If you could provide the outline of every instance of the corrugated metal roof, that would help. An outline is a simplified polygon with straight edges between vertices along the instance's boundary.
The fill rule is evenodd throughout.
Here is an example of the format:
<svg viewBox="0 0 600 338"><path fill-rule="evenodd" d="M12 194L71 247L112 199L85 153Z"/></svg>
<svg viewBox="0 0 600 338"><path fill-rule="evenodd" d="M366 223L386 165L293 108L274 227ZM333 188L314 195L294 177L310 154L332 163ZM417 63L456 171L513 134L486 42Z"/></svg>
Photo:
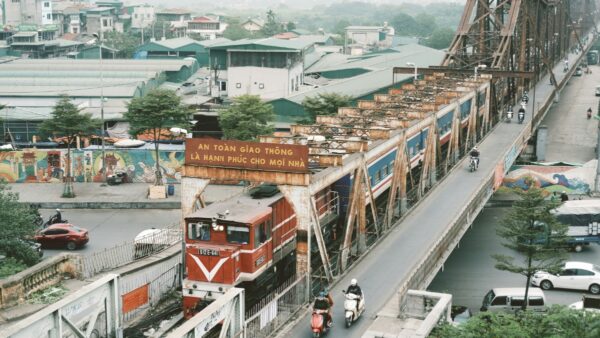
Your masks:
<svg viewBox="0 0 600 338"><path fill-rule="evenodd" d="M304 38L301 36L290 40L284 39L271 38L257 39L245 39L216 44L211 46L210 48L217 49L244 49L247 47L255 45L255 46L272 47L278 49L283 49L296 51L300 51L311 46L315 43L313 38Z"/></svg>
<svg viewBox="0 0 600 338"><path fill-rule="evenodd" d="M385 54L362 60L357 62L369 62L373 70L367 73L338 81L333 81L326 85L298 93L283 99L300 104L307 96L314 96L321 93L338 93L355 97L360 97L378 90L385 87L392 85L392 69L396 66L405 66L407 62L413 62L419 67L426 67L430 65L438 65L446 54L442 51L418 45L407 46L399 47L399 53ZM395 83L400 82L412 76L413 75L398 75L394 77ZM347 68L355 68L357 63L349 62L350 66ZM394 55L393 59L387 58L388 55ZM345 68L340 66L340 70Z"/></svg>
<svg viewBox="0 0 600 338"><path fill-rule="evenodd" d="M181 38L176 38L163 40L159 40L151 42L151 43L162 46L166 48L172 49L176 49L192 44L198 45L203 47L203 46L199 41L192 39L188 37L179 37Z"/></svg>
<svg viewBox="0 0 600 338"><path fill-rule="evenodd" d="M435 59L440 55L444 55L443 51L416 44L410 44L408 45L400 46L376 53L371 53L358 56L352 56L336 53L329 54L324 57L307 70L308 73L314 73L355 68L375 70L397 66L405 66L407 61L419 64L426 63L427 65L436 63L427 63Z"/></svg>
<svg viewBox="0 0 600 338"><path fill-rule="evenodd" d="M136 95L140 90L139 86L133 85L124 85L119 84L115 85L109 85L102 88L95 86L90 87L80 86L25 86L27 85L20 86L0 85L0 97L11 96L38 97L55 97L66 94L71 97L100 97L101 89L105 97L119 97L130 98Z"/></svg>
<svg viewBox="0 0 600 338"><path fill-rule="evenodd" d="M106 59L101 62L97 59L20 59L13 61L0 64L0 71L15 70L58 71L88 71L92 70L115 71L178 71L185 67L192 67L196 61L195 59L187 59L159 60L155 59L143 60L115 59Z"/></svg>

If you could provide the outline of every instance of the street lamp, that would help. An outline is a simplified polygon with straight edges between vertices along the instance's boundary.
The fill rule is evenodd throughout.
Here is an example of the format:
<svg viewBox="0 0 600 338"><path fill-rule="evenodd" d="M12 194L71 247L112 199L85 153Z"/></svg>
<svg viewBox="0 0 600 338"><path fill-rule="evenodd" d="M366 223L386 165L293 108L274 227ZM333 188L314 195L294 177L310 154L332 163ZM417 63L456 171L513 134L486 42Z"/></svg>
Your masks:
<svg viewBox="0 0 600 338"><path fill-rule="evenodd" d="M103 74L103 66L102 43L103 34L102 29L102 25L100 29L100 34L92 33L99 43L99 49L100 71L100 94L101 122L101 142L102 164L102 184L106 183L106 177L105 154L105 131L104 108L104 97L103 93L104 89Z"/></svg>
<svg viewBox="0 0 600 338"><path fill-rule="evenodd" d="M418 78L418 69L416 64L411 62L407 62L406 65L409 67L414 67L414 80L415 82Z"/></svg>
<svg viewBox="0 0 600 338"><path fill-rule="evenodd" d="M477 80L478 72L479 69L486 69L487 67L488 66L484 64L480 64L474 67L474 76L475 80Z"/></svg>

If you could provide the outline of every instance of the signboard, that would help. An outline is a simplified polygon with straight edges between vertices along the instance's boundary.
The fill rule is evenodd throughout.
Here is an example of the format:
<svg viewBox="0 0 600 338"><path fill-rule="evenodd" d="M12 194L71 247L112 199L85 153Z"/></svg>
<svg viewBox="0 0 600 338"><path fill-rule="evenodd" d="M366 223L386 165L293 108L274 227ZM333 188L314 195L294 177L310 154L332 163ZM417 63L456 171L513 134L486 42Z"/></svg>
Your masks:
<svg viewBox="0 0 600 338"><path fill-rule="evenodd" d="M211 139L187 139L185 153L185 165L209 167L219 167L245 169L252 169L264 171L298 172L303 173L308 171L308 147L301 145L293 145L269 143L248 142L240 141L226 141Z"/></svg>
<svg viewBox="0 0 600 338"><path fill-rule="evenodd" d="M127 313L134 310L147 303L148 303L149 297L148 299L149 283L142 286L127 293L122 296L122 309L123 313Z"/></svg>

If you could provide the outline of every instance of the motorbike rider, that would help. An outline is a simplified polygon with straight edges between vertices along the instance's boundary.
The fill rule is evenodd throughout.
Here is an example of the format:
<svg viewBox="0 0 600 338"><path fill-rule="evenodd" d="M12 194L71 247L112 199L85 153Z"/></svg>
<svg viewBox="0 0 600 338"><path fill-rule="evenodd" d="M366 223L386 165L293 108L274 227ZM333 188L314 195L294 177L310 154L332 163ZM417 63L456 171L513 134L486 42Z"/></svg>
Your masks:
<svg viewBox="0 0 600 338"><path fill-rule="evenodd" d="M592 115L592 108L590 108L592 107L588 108L587 113L587 118L590 119Z"/></svg>
<svg viewBox="0 0 600 338"><path fill-rule="evenodd" d="M61 223L63 222L61 212L61 210L57 208L56 210L56 214L51 218L51 224Z"/></svg>
<svg viewBox="0 0 600 338"><path fill-rule="evenodd" d="M518 111L518 117L520 121L524 120L525 112L525 108L522 104Z"/></svg>
<svg viewBox="0 0 600 338"><path fill-rule="evenodd" d="M346 294L352 294L356 295L360 297L359 301L356 302L357 312L359 309L360 300L364 297L363 296L362 291L360 287L357 283L357 279L352 279L348 288L346 292Z"/></svg>
<svg viewBox="0 0 600 338"><path fill-rule="evenodd" d="M478 146L474 146L470 152L470 156L474 159L475 159L476 164L476 168L478 168L479 162L479 157L480 153L477 147Z"/></svg>
<svg viewBox="0 0 600 338"><path fill-rule="evenodd" d="M328 327L331 327L333 324L331 310L333 306L333 300L327 290L322 290L319 294L315 299L313 307L315 310L319 310L326 311L327 316L326 321Z"/></svg>

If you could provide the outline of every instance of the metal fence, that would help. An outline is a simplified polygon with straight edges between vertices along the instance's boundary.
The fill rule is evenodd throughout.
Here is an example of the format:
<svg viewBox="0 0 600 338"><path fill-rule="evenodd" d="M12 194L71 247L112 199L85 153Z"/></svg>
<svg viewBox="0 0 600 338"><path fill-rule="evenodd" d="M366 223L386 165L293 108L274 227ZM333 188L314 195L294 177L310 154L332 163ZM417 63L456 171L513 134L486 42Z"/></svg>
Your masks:
<svg viewBox="0 0 600 338"><path fill-rule="evenodd" d="M126 312L122 312L122 323L127 324L138 317L146 311L156 306L164 297L169 292L177 288L181 285L179 275L181 271L180 266L182 257L179 253L169 259L145 269L126 275L122 275L119 284L119 290L121 297L141 287L147 286L148 290L147 294L148 296L147 302L134 309Z"/></svg>
<svg viewBox="0 0 600 338"><path fill-rule="evenodd" d="M290 319L302 306L308 302L306 290L306 285L307 279L304 275L298 278L292 278L278 288L272 293L257 304L253 308L246 312L246 338L259 338L268 337L282 326L287 323Z"/></svg>
<svg viewBox="0 0 600 338"><path fill-rule="evenodd" d="M182 240L182 231L179 224L175 224L157 231L147 236L140 238L135 241L131 241L91 254L81 256L79 270L81 279L89 278L99 273L117 268L161 251L173 245Z"/></svg>

